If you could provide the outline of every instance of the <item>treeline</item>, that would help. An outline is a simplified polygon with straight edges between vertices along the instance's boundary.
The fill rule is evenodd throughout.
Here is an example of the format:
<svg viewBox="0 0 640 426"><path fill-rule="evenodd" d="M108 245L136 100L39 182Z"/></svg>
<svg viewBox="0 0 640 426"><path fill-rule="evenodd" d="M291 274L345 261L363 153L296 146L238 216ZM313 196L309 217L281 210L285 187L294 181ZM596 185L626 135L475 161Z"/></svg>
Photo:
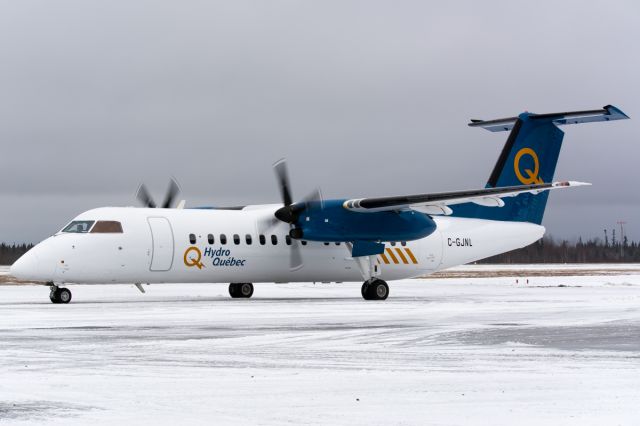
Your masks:
<svg viewBox="0 0 640 426"><path fill-rule="evenodd" d="M1 242L0 247L0 265L10 265L14 263L19 257L33 247L33 244L15 244L9 245Z"/></svg>
<svg viewBox="0 0 640 426"><path fill-rule="evenodd" d="M584 242L581 237L576 243L571 243L565 240L557 241L550 237L546 237L529 246L482 260L477 263L500 264L554 263L633 263L640 262L640 242L631 242L625 237L623 241L610 243L606 240L595 239Z"/></svg>

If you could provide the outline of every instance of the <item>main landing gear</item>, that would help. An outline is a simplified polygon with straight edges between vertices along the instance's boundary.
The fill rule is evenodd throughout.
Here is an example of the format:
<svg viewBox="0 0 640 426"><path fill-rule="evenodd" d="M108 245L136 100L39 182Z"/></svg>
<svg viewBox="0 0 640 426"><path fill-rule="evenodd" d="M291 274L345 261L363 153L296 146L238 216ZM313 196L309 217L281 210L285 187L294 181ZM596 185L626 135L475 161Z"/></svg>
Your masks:
<svg viewBox="0 0 640 426"><path fill-rule="evenodd" d="M252 283L231 283L229 286L229 293L232 298L249 298L253 295L254 288Z"/></svg>
<svg viewBox="0 0 640 426"><path fill-rule="evenodd" d="M366 300L384 300L388 298L389 292L389 288L386 282L380 279L376 278L372 278L372 279L365 281L362 286L361 291L362 297Z"/></svg>
<svg viewBox="0 0 640 426"><path fill-rule="evenodd" d="M54 285L51 285L50 299L52 303L57 304L67 304L71 301L72 297L71 291L69 289L65 288L58 287Z"/></svg>
<svg viewBox="0 0 640 426"><path fill-rule="evenodd" d="M377 277L381 275L380 265L378 264L375 256L371 255L365 256L354 256L353 259L362 275L365 280L361 289L361 295L366 300L386 300L389 294L389 287L385 281ZM353 253L353 245L350 243L346 243L350 253Z"/></svg>

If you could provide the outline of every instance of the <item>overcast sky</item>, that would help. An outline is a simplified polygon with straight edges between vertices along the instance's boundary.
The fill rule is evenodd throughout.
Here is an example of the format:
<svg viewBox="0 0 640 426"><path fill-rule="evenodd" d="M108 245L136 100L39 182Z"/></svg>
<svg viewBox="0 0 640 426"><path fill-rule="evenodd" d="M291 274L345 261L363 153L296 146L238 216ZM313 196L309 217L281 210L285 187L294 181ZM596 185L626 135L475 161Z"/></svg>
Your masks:
<svg viewBox="0 0 640 426"><path fill-rule="evenodd" d="M81 211L104 205L133 205L136 186L144 180L160 200L170 175L177 177L189 206L272 203L279 198L270 164L286 156L298 198L319 185L327 197L355 197L432 192L483 187L508 134L467 128L469 118L496 118L528 111L543 113L617 105L633 120L568 126L555 178L589 181L595 186L552 193L543 223L552 235L565 238L597 236L621 219L628 221L628 237L640 241L640 194L636 185L638 178L640 103L640 4L636 1L597 2L575 1L467 1L453 2L401 1L137 1L60 1L0 0L0 241L38 241L53 233Z"/></svg>

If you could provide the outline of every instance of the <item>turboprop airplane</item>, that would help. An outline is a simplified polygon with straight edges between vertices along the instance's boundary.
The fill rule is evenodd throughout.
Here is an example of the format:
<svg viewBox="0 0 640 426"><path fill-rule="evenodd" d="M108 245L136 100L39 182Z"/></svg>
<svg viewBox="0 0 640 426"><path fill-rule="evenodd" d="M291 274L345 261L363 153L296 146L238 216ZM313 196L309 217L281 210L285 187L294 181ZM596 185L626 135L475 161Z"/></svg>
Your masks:
<svg viewBox="0 0 640 426"><path fill-rule="evenodd" d="M143 283L229 283L229 295L234 298L250 298L254 290L253 282L338 282L364 280L360 293L365 300L385 300L390 293L386 281L421 276L526 246L540 239L546 230L541 224L549 191L584 185L580 182L552 182L564 134L557 126L629 118L613 105L596 110L545 114L523 113L516 117L488 121L474 120L468 125L495 132L511 131L485 188L472 190L402 196L323 200L318 191L297 203L293 201L285 161L274 164L283 204L234 207L184 208L184 202L173 208L178 192L177 184L172 180L165 202L158 208L144 186L139 187L138 197L146 207L107 207L90 210L79 215L53 236L36 245L11 267L10 273L20 279L43 282L51 286L50 299L53 303L69 303L72 296L67 284L133 283L144 293Z"/></svg>

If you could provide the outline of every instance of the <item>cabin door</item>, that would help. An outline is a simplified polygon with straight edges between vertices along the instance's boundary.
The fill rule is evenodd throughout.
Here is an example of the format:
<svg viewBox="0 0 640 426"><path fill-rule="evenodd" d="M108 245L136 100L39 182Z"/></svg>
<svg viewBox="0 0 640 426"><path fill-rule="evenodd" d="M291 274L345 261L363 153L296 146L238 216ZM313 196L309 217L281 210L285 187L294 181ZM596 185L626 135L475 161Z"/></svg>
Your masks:
<svg viewBox="0 0 640 426"><path fill-rule="evenodd" d="M152 239L152 257L150 267L150 271L166 271L170 270L173 262L174 254L174 238L172 229L168 220L164 217L148 217L147 220L150 227Z"/></svg>

